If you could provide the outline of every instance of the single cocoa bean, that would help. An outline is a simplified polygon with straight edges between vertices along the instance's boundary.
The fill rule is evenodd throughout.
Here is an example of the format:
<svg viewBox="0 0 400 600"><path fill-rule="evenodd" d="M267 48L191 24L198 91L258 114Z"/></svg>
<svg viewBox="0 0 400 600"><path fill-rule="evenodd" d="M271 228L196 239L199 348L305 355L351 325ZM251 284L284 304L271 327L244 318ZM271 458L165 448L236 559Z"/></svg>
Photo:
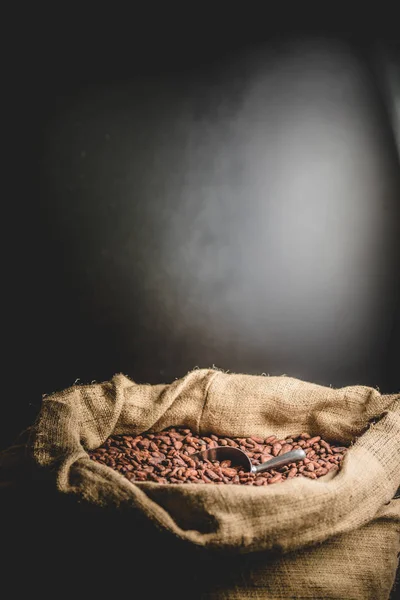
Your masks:
<svg viewBox="0 0 400 600"><path fill-rule="evenodd" d="M315 475L316 473L317 477L319 477L324 475L327 474L328 470L329 469L321 467L315 471Z"/></svg>
<svg viewBox="0 0 400 600"><path fill-rule="evenodd" d="M138 441L137 446L140 448L146 449L148 448L150 444L150 440L146 439L145 439Z"/></svg>
<svg viewBox="0 0 400 600"><path fill-rule="evenodd" d="M234 478L237 473L237 470L233 468L230 468L226 467L221 469L223 475L225 475L226 477L230 477Z"/></svg>
<svg viewBox="0 0 400 600"><path fill-rule="evenodd" d="M266 484L268 480L265 478L259 477L254 483L255 486L261 486Z"/></svg>
<svg viewBox="0 0 400 600"><path fill-rule="evenodd" d="M277 443L274 443L272 449L272 453L274 457L278 456L279 453L282 448L282 446L279 442L275 442Z"/></svg>
<svg viewBox="0 0 400 600"><path fill-rule="evenodd" d="M308 441L309 446L311 446L316 443L320 441L319 440L322 438L320 436L317 436L310 438Z"/></svg>
<svg viewBox="0 0 400 600"><path fill-rule="evenodd" d="M277 482L282 480L282 475L281 473L277 473L272 477L268 479L268 484L273 484Z"/></svg>
<svg viewBox="0 0 400 600"><path fill-rule="evenodd" d="M258 436L250 436L249 440L253 441L257 444L262 444L264 443L264 439Z"/></svg>
<svg viewBox="0 0 400 600"><path fill-rule="evenodd" d="M284 454L292 450L292 448L293 448L291 444L284 444L279 452L279 456L280 455Z"/></svg>
<svg viewBox="0 0 400 600"><path fill-rule="evenodd" d="M225 438L227 443L227 445L231 446L232 447L238 447L238 444L231 439L229 438Z"/></svg>
<svg viewBox="0 0 400 600"><path fill-rule="evenodd" d="M210 469L206 469L205 473L208 478L214 481L218 481L220 480L220 476L215 473L215 472Z"/></svg>

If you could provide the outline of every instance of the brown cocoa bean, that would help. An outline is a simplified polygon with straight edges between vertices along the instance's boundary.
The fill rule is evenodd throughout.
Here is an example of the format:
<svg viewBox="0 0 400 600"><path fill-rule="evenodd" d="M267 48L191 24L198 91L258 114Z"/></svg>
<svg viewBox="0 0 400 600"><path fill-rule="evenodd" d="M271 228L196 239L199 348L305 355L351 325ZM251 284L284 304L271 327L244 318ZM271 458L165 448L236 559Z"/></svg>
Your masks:
<svg viewBox="0 0 400 600"><path fill-rule="evenodd" d="M259 477L254 483L255 486L261 486L267 484L267 478Z"/></svg>
<svg viewBox="0 0 400 600"><path fill-rule="evenodd" d="M276 441L277 439L275 435L273 435L269 436L269 437L265 439L265 443L268 444L270 444Z"/></svg>
<svg viewBox="0 0 400 600"><path fill-rule="evenodd" d="M260 460L261 464L263 464L268 461L272 459L273 457L269 454L262 454Z"/></svg>
<svg viewBox="0 0 400 600"><path fill-rule="evenodd" d="M216 473L210 469L206 469L205 473L208 478L214 481L218 481L220 480L220 476Z"/></svg>
<svg viewBox="0 0 400 600"><path fill-rule="evenodd" d="M259 436L228 438L212 434L203 437L193 433L187 428L170 428L162 432L142 434L134 437L126 435L107 438L101 447L88 452L91 460L115 470L132 482L151 481L159 484L172 483L213 483L217 485L234 484L264 486L268 480L274 481L303 476L314 479L322 476L330 471L337 471L348 448L341 446L333 446L318 436L312 437L306 433L281 439L271 435L264 440ZM195 461L190 457L201 448L219 446L241 447L248 455L254 465L265 463L275 455L283 455L295 448L303 447L306 451L306 459L281 468L263 473L262 477L239 469L226 460L221 462L205 460Z"/></svg>
<svg viewBox="0 0 400 600"><path fill-rule="evenodd" d="M232 447L236 447L239 445L231 439L229 438L225 438L227 443L227 445L231 446Z"/></svg>
<svg viewBox="0 0 400 600"><path fill-rule="evenodd" d="M293 448L291 444L284 444L279 452L279 456L280 455L284 454L292 450L292 448Z"/></svg>
<svg viewBox="0 0 400 600"><path fill-rule="evenodd" d="M332 450L330 446L326 441L322 440L320 442L320 446L321 446L326 449L329 454L333 453L332 452Z"/></svg>
<svg viewBox="0 0 400 600"><path fill-rule="evenodd" d="M328 470L329 469L321 467L315 471L315 475L316 473L317 477L319 477L324 475L327 474Z"/></svg>
<svg viewBox="0 0 400 600"><path fill-rule="evenodd" d="M277 482L282 480L282 475L281 473L277 473L272 477L268 479L268 484L273 484Z"/></svg>
<svg viewBox="0 0 400 600"><path fill-rule="evenodd" d="M145 439L138 441L137 446L140 448L146 449L148 448L150 444L150 440L146 439Z"/></svg>
<svg viewBox="0 0 400 600"><path fill-rule="evenodd" d="M308 442L309 446L311 446L316 443L320 441L319 440L322 438L320 436L317 436L313 437L309 439L308 438Z"/></svg>
<svg viewBox="0 0 400 600"><path fill-rule="evenodd" d="M264 443L264 439L258 436L250 436L248 439L255 442L257 444L262 444Z"/></svg>
<svg viewBox="0 0 400 600"><path fill-rule="evenodd" d="M278 456L279 453L282 448L282 446L279 442L275 442L277 443L274 443L272 449L272 453L274 457Z"/></svg>
<svg viewBox="0 0 400 600"><path fill-rule="evenodd" d="M226 476L227 477L235 477L236 473L237 475L237 470L233 468L229 468L227 467L221 469L222 474Z"/></svg>

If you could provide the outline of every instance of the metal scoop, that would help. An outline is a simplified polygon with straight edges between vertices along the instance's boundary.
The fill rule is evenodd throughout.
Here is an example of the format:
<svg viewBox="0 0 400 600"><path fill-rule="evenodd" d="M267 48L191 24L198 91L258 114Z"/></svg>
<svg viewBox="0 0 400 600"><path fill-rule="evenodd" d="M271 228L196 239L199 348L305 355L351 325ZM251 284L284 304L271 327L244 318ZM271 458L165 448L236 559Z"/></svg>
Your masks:
<svg viewBox="0 0 400 600"><path fill-rule="evenodd" d="M212 448L192 454L190 458L197 460L220 461L231 460L231 467L241 466L245 472L258 473L271 469L275 469L306 458L306 454L303 449L296 449L273 458L259 465L253 465L249 457L245 452L238 448L223 446Z"/></svg>

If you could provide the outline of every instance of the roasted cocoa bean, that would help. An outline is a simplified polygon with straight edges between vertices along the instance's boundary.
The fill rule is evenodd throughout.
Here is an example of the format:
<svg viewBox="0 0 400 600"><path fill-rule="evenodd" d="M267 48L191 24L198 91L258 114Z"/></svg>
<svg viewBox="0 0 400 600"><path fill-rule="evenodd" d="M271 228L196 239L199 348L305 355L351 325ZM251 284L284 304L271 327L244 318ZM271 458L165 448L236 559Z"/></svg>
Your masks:
<svg viewBox="0 0 400 600"><path fill-rule="evenodd" d="M331 471L337 471L348 448L329 443L317 436L312 437L306 432L283 439L273 435L265 439L258 436L253 436L234 438L220 437L215 434L201 436L194 434L187 428L173 427L157 433L146 433L136 436L125 435L108 437L101 447L88 452L90 458L94 463L108 466L132 482L151 482L161 484L195 483L221 485L231 484L263 486L290 478L306 476L311 479L316 479ZM254 465L267 462L275 456L280 456L293 449L301 447L305 448L307 456L304 460L278 469L256 474L244 472L241 468L231 464L229 459L220 462L206 460L196 461L190 456L202 448L210 448L218 446L240 447L245 451Z"/></svg>
<svg viewBox="0 0 400 600"><path fill-rule="evenodd" d="M279 455L285 454L293 449L293 446L291 444L285 443L282 447L279 453Z"/></svg>
<svg viewBox="0 0 400 600"><path fill-rule="evenodd" d="M272 484L278 482L282 480L282 475L281 473L277 473L272 477L268 479L268 484Z"/></svg>
<svg viewBox="0 0 400 600"><path fill-rule="evenodd" d="M206 469L205 473L208 478L214 481L218 481L220 480L220 476L216 473L210 469Z"/></svg>
<svg viewBox="0 0 400 600"><path fill-rule="evenodd" d="M314 437L309 439L308 442L309 446L311 446L316 443L320 441L321 439L321 437L320 436L316 436Z"/></svg>
<svg viewBox="0 0 400 600"><path fill-rule="evenodd" d="M225 438L225 439L227 443L227 445L231 446L232 447L236 447L239 445L231 439L229 438Z"/></svg>
<svg viewBox="0 0 400 600"><path fill-rule="evenodd" d="M249 440L251 440L255 442L257 444L262 444L264 443L264 439L258 436L250 436Z"/></svg>
<svg viewBox="0 0 400 600"><path fill-rule="evenodd" d="M260 460L262 464L272 459L273 457L269 454L262 454Z"/></svg>
<svg viewBox="0 0 400 600"><path fill-rule="evenodd" d="M269 482L268 481L267 478L259 477L259 478L255 480L254 485L258 486L265 485Z"/></svg>
<svg viewBox="0 0 400 600"><path fill-rule="evenodd" d="M278 455L282 448L282 446L279 442L275 442L277 443L274 443L272 449L272 453L274 457L278 456Z"/></svg>
<svg viewBox="0 0 400 600"><path fill-rule="evenodd" d="M317 476L318 477L322 476L326 474L327 474L328 470L329 469L325 468L322 467L314 471Z"/></svg>

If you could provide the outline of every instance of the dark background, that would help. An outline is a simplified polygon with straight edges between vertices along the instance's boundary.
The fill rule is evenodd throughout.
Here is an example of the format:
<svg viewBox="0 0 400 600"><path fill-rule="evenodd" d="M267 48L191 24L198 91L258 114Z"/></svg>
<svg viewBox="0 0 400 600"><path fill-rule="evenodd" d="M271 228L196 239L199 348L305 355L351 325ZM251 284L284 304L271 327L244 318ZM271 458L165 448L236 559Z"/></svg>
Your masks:
<svg viewBox="0 0 400 600"><path fill-rule="evenodd" d="M399 348L400 320L399 283L400 261L400 179L395 114L398 41L387 35L323 29L283 31L255 23L245 28L238 17L234 26L203 24L192 18L190 27L157 19L157 26L134 21L127 30L88 27L54 30L35 71L39 143L37 147L43 251L40 267L42 297L39 398L24 394L13 403L2 441L5 445L37 415L41 396L74 384L106 380L119 371L139 382L170 382L194 367L217 367L235 372L284 374L335 387L358 384L377 387L383 392L400 392Z"/></svg>

